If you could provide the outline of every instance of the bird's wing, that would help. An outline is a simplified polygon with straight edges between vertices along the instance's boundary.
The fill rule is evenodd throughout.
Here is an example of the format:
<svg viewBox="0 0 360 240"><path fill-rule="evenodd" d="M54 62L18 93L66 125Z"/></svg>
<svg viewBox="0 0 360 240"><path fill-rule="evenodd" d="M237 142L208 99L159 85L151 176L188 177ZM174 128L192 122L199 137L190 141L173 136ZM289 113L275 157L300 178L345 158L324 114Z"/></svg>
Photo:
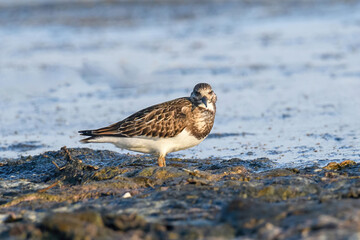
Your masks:
<svg viewBox="0 0 360 240"><path fill-rule="evenodd" d="M108 136L129 137L133 137L137 136L142 137L173 137L180 133L186 126L186 114L191 111L192 104L189 98L180 98L152 106L137 112L125 119L119 122L106 127L95 130L78 131L83 135L90 136Z"/></svg>

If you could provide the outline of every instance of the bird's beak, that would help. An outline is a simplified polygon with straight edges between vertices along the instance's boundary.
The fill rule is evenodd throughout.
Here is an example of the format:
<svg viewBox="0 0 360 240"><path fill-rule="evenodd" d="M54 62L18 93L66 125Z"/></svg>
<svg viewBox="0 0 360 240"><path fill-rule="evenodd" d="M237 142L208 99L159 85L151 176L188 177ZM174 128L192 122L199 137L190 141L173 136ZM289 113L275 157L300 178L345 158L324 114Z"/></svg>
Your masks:
<svg viewBox="0 0 360 240"><path fill-rule="evenodd" d="M208 101L207 96L206 98L205 95L201 100L203 104L204 102L204 104L207 108L207 99Z"/></svg>

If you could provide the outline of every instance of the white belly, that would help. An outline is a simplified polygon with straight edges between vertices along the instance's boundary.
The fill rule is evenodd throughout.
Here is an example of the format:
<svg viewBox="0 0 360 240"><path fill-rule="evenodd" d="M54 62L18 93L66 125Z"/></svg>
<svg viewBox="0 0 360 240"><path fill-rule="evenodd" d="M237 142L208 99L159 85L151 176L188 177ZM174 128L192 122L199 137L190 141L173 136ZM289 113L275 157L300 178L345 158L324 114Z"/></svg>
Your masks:
<svg viewBox="0 0 360 240"><path fill-rule="evenodd" d="M195 136L190 135L188 131L184 129L181 133L176 136L172 138L166 138L134 137L104 137L96 139L91 140L90 142L112 143L116 146L120 148L129 150L134 151L146 153L153 153L165 155L168 153L177 151L189 148L197 145L205 139L205 138L199 140Z"/></svg>

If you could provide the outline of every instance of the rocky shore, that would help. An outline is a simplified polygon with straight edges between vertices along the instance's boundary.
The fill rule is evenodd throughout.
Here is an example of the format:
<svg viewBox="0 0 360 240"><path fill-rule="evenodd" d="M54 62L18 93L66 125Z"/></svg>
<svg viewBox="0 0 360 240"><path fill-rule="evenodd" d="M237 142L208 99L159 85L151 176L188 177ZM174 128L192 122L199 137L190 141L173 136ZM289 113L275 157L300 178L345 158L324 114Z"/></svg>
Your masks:
<svg viewBox="0 0 360 240"><path fill-rule="evenodd" d="M355 239L359 238L360 214L360 188L359 175L360 164L351 161L335 162L322 166L316 165L299 168L276 168L276 164L267 158L262 158L245 161L238 159L225 160L217 159L168 159L168 167L162 168L157 167L155 159L149 156L137 156L120 154L108 151L96 151L85 148L64 149L4 162L0 165L0 238L25 239L230 239L238 238L245 239L319 239Z"/></svg>

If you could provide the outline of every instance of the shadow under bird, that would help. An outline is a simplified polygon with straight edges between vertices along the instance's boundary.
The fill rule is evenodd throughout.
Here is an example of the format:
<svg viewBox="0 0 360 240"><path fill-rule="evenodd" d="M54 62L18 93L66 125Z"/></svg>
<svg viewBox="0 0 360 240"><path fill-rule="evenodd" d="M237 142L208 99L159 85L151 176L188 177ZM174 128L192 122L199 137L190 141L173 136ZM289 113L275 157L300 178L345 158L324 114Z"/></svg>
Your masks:
<svg viewBox="0 0 360 240"><path fill-rule="evenodd" d="M166 166L165 158L168 153L186 149L197 145L207 137L212 129L215 117L217 97L209 84L205 83L199 83L194 88L190 96L179 98L152 106L139 111L121 121L106 127L94 130L85 130L79 131L80 134L89 137L80 141L84 143L111 143L120 148L138 152L154 154L158 156L158 163L160 167Z"/></svg>

